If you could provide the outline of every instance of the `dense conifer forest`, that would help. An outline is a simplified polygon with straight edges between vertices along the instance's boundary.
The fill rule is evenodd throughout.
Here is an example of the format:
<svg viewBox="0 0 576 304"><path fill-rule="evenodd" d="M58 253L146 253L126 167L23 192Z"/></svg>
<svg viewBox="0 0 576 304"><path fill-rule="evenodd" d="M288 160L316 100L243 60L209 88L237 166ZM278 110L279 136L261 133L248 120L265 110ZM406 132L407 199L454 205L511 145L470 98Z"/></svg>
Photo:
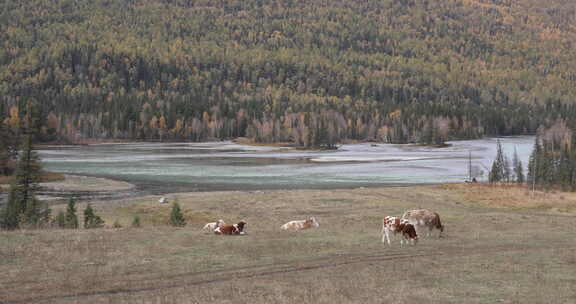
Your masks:
<svg viewBox="0 0 576 304"><path fill-rule="evenodd" d="M397 143L414 142L433 144L456 138L474 138L486 135L534 134L540 125L549 126L562 117L573 130L576 119L576 3L570 0L175 0L0 0L0 117L3 132L16 132L30 102L38 106L40 140L76 142L83 139L202 140L247 137L259 142L290 141L302 147L332 147L344 140L372 140Z"/></svg>

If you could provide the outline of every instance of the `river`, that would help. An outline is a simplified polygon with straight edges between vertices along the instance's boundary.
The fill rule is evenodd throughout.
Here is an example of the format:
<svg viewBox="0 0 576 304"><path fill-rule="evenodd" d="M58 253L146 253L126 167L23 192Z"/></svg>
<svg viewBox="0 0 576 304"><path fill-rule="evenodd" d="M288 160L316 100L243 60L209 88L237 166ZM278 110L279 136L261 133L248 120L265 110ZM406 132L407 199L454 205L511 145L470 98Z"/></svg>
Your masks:
<svg viewBox="0 0 576 304"><path fill-rule="evenodd" d="M450 146L439 148L414 145L372 144L368 143L343 145L336 151L309 152L273 147L240 145L229 141L198 143L143 143L101 144L82 146L57 146L45 148L39 151L45 169L70 174L111 178L135 184L139 192L150 194L197 191L285 189L323 189L453 182L464 182L469 175L469 156L471 156L473 169L479 181L487 179L487 174L496 155L496 138L485 139L449 142ZM525 167L534 143L534 136L500 138L505 153L511 161L515 148Z"/></svg>

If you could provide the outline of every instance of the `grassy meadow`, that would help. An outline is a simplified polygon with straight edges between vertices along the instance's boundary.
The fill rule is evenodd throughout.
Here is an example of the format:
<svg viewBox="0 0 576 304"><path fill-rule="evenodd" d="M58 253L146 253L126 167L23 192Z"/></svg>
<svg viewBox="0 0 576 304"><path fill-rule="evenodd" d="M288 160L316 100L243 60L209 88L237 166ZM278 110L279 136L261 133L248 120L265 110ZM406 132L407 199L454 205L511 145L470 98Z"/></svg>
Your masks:
<svg viewBox="0 0 576 304"><path fill-rule="evenodd" d="M107 228L91 230L60 230L0 232L0 303L494 303L576 303L576 194L558 192L532 193L524 188L478 184L451 184L446 185L335 190L295 190L186 193L167 195L170 200L179 202L188 221L187 227L175 228L167 225L171 204L159 205L157 197L142 197L102 203L93 202L96 212L106 220ZM406 209L428 208L439 212L446 229L444 238L422 238L416 246L400 247L397 236L390 247L381 243L381 218L386 215L401 215ZM248 224L245 236L219 236L201 231L203 224L222 218L229 224L245 220ZM314 216L320 221L320 228L297 232L286 232L278 229L284 222ZM130 227L135 214L141 218L142 228ZM120 223L124 228L111 228L114 222ZM82 213L85 204L78 204L78 214Z"/></svg>

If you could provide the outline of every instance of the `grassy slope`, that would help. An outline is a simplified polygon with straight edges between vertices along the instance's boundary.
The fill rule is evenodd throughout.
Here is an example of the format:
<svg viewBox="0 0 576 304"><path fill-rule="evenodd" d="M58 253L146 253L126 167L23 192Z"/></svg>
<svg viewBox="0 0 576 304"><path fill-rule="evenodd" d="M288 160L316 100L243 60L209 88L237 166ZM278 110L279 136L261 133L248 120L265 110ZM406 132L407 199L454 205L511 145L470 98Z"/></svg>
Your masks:
<svg viewBox="0 0 576 304"><path fill-rule="evenodd" d="M141 215L144 227L140 229L124 229L29 231L14 233L0 233L0 272L8 275L0 276L0 301L44 302L183 303L352 303L495 303L568 303L576 300L576 280L573 275L576 266L575 237L576 195L563 193L538 194L533 198L523 189L465 185L320 191L312 190L288 191L195 193L176 195L190 223L186 228L171 228L161 223L168 218L170 206L156 204L157 196L95 206L110 224L117 220L127 227L135 213ZM381 218L385 215L400 215L404 210L418 207L432 208L440 213L447 228L446 238L423 239L416 247L400 248L397 239L390 248L380 243ZM248 223L248 235L240 237L220 237L199 231L204 222L222 218L230 224L244 218ZM314 214L321 223L320 228L296 233L280 233L279 226L288 220L302 218Z"/></svg>

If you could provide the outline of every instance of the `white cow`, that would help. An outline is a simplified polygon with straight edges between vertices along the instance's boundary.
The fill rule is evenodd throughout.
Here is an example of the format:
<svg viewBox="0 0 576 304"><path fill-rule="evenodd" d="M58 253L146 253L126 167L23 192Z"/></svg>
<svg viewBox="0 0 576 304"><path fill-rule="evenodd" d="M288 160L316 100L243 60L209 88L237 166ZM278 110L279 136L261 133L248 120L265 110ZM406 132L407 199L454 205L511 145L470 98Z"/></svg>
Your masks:
<svg viewBox="0 0 576 304"><path fill-rule="evenodd" d="M207 223L202 229L204 231L212 233L215 229L224 225L225 225L225 222L221 219L217 220L219 221Z"/></svg>
<svg viewBox="0 0 576 304"><path fill-rule="evenodd" d="M415 227L407 221L393 216L387 216L383 218L382 237L382 243L386 243L386 241L389 246L391 244L390 239L390 233L396 234L401 233L400 245L403 246L404 242L407 244L411 242L414 246L418 240L418 236L416 232Z"/></svg>
<svg viewBox="0 0 576 304"><path fill-rule="evenodd" d="M315 217L312 217L306 220L296 220L288 222L281 226L282 231L283 230L292 230L297 231L314 227L319 227L319 224Z"/></svg>
<svg viewBox="0 0 576 304"><path fill-rule="evenodd" d="M407 221L416 227L416 231L419 235L422 230L427 228L427 237L431 236L433 229L438 229L439 231L438 237L442 237L442 232L444 231L444 227L441 222L439 214L435 212L425 209L419 209L413 210L406 211L402 217L402 219Z"/></svg>

